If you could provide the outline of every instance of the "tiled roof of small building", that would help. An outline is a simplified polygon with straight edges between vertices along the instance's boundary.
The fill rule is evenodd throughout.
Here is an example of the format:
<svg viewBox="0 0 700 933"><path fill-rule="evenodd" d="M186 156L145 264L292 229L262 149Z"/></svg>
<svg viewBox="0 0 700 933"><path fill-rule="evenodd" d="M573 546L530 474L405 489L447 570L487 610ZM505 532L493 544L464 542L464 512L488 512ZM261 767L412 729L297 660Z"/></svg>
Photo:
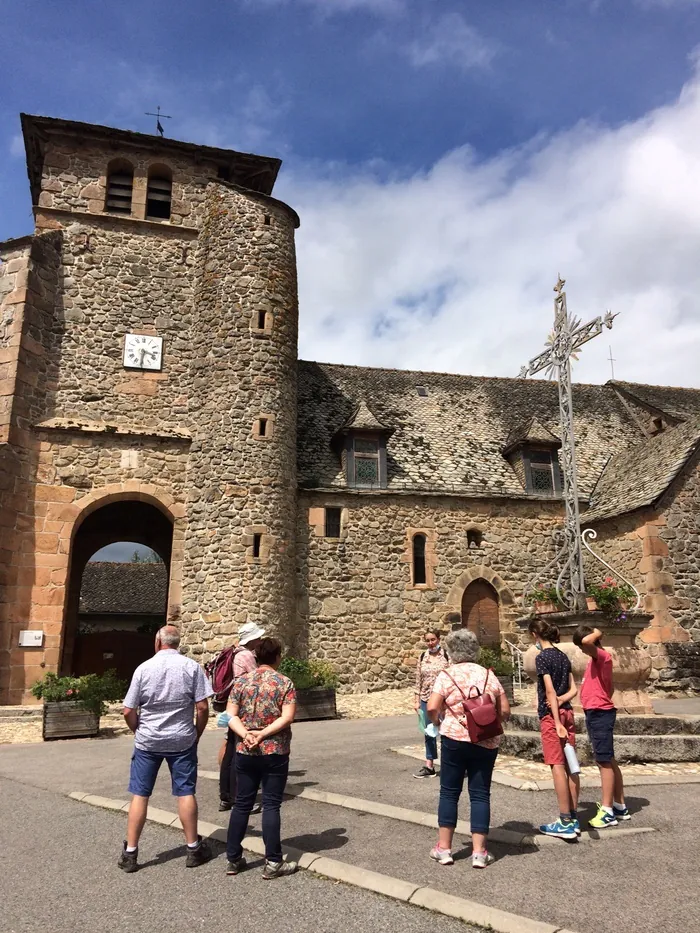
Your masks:
<svg viewBox="0 0 700 933"><path fill-rule="evenodd" d="M625 513L654 503L668 487L700 444L700 416L697 416L657 436L646 439L611 457L592 495L590 509L582 515L582 521L587 523Z"/></svg>
<svg viewBox="0 0 700 933"><path fill-rule="evenodd" d="M165 564L141 562L130 563L101 561L87 563L84 571L81 586L79 608L80 613L156 615L164 614L166 608L168 579Z"/></svg>
<svg viewBox="0 0 700 933"><path fill-rule="evenodd" d="M369 431L386 432L390 430L387 426L381 423L367 405L366 401L362 399L354 412L342 428L341 431Z"/></svg>
<svg viewBox="0 0 700 933"><path fill-rule="evenodd" d="M560 434L557 384L549 381L482 377L367 368L299 361L298 463L300 484L308 488L345 487L345 481L337 448L332 445L332 437L345 425L363 398L378 421L395 429L387 445L388 490L451 491L472 496L525 496L516 474L501 452L513 431L536 418L543 429L556 436ZM641 431L611 386L574 385L574 405L580 489L583 499L589 496L611 454L640 442ZM417 393L419 385L428 392L424 397Z"/></svg>
<svg viewBox="0 0 700 933"><path fill-rule="evenodd" d="M643 404L667 413L676 418L685 419L695 417L700 411L700 389L639 384L617 381L611 381L609 385L616 387L640 400Z"/></svg>

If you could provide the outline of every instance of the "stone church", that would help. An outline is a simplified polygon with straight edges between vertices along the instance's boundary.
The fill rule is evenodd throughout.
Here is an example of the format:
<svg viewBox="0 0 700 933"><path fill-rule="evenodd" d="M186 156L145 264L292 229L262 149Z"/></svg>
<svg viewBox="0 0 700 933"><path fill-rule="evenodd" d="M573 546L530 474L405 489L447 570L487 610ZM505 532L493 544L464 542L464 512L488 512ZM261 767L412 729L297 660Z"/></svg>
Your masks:
<svg viewBox="0 0 700 933"><path fill-rule="evenodd" d="M162 616L180 624L185 650L202 660L226 644L240 623L254 619L279 634L294 652L333 661L345 689L363 690L410 683L424 626L459 618L488 643L513 630L523 589L553 555L552 530L562 521L557 387L551 382L362 368L297 360L298 305L294 238L299 216L272 194L280 160L66 120L22 115L35 231L0 244L0 703L23 703L33 682L48 670L75 671L81 649L81 582L88 559L103 546L123 540L148 545L162 558L167 574L160 583L167 599ZM584 521L597 530L599 551L640 590L653 619L643 634L658 686L700 687L700 390L613 383L575 386L574 401Z"/></svg>

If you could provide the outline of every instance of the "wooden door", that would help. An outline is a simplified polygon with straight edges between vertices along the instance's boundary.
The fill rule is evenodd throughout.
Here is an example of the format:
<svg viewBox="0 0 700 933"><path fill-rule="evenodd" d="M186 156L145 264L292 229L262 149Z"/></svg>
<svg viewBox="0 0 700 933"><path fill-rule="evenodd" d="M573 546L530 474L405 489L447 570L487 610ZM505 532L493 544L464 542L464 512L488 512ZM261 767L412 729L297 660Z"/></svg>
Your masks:
<svg viewBox="0 0 700 933"><path fill-rule="evenodd" d="M462 624L476 635L480 645L491 646L500 644L499 602L497 593L491 585L483 580L476 580L467 587L463 595L462 604Z"/></svg>

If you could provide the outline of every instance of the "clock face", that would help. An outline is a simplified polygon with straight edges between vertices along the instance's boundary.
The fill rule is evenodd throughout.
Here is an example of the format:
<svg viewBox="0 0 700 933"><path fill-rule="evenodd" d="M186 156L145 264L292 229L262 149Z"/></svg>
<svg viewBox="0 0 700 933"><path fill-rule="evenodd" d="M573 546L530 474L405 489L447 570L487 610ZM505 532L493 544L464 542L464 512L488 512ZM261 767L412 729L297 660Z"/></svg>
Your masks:
<svg viewBox="0 0 700 933"><path fill-rule="evenodd" d="M149 335L126 334L124 348L123 364L125 367L146 370L161 370L162 363L163 338Z"/></svg>

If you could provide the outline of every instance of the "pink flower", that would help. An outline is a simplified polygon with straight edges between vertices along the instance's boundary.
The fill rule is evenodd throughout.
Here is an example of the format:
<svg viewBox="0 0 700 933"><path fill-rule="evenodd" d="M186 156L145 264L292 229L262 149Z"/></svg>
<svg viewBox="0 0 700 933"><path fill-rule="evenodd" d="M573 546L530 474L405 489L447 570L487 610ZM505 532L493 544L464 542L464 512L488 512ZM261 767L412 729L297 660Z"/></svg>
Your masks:
<svg viewBox="0 0 700 933"><path fill-rule="evenodd" d="M70 696L72 695L74 691L72 689L68 689L66 692L66 696Z"/></svg>

